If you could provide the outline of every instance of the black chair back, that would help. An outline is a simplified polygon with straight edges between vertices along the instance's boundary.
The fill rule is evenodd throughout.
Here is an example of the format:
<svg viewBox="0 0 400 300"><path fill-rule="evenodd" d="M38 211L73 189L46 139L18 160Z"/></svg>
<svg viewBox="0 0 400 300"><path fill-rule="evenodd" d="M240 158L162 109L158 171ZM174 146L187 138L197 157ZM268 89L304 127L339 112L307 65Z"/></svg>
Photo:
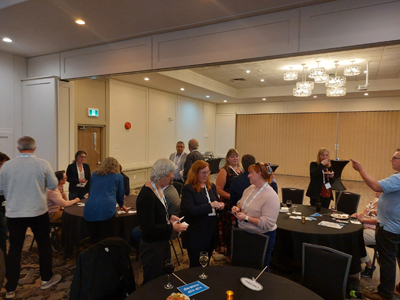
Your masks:
<svg viewBox="0 0 400 300"><path fill-rule="evenodd" d="M179 195L180 196L181 196L183 185L184 184L176 181L173 181L173 185L177 191Z"/></svg>
<svg viewBox="0 0 400 300"><path fill-rule="evenodd" d="M292 200L292 204L303 204L304 192L304 190L302 189L290 188L283 188L281 189L282 193L282 202L285 203L286 203L287 200Z"/></svg>
<svg viewBox="0 0 400 300"><path fill-rule="evenodd" d="M342 191L340 196L340 191L336 191L337 206L337 210L345 213L350 215L357 212L358 207L360 199L360 195L349 192L346 192Z"/></svg>
<svg viewBox="0 0 400 300"><path fill-rule="evenodd" d="M347 282L352 256L328 247L304 243L303 242L302 265L302 285L313 291L326 300L334 300L345 299L346 284Z"/></svg>
<svg viewBox="0 0 400 300"><path fill-rule="evenodd" d="M261 270L265 267L264 266L265 258L268 244L269 236L255 232L251 231L247 231L242 229L236 228L232 228L232 236L231 265L234 266L248 267Z"/></svg>

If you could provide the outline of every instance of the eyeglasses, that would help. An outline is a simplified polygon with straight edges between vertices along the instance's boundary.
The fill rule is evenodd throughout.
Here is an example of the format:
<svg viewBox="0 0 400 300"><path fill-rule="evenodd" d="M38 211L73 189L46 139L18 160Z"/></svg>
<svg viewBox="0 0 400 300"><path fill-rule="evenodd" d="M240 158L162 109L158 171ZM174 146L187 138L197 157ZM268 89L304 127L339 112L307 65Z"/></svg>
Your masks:
<svg viewBox="0 0 400 300"><path fill-rule="evenodd" d="M400 157L393 156L392 159L393 160L400 159Z"/></svg>
<svg viewBox="0 0 400 300"><path fill-rule="evenodd" d="M86 156L78 156L81 158L86 159Z"/></svg>
<svg viewBox="0 0 400 300"><path fill-rule="evenodd" d="M202 171L204 172L199 172L200 175L208 175L212 172L210 171Z"/></svg>

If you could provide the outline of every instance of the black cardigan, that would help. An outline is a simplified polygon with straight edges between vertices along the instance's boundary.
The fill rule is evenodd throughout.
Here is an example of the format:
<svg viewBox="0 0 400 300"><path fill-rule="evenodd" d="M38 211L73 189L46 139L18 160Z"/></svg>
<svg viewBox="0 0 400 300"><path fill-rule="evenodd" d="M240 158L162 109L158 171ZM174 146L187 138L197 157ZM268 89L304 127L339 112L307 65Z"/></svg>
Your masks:
<svg viewBox="0 0 400 300"><path fill-rule="evenodd" d="M307 190L306 195L312 199L318 198L321 192L323 184L323 175L322 171L324 170L325 166L321 164L318 165L316 162L311 162L310 167L310 183ZM334 178L329 178L329 181L331 185L332 185L335 180ZM333 199L333 193L331 193L331 195L330 199ZM330 167L327 169L332 172L332 168Z"/></svg>
<svg viewBox="0 0 400 300"><path fill-rule="evenodd" d="M68 178L67 180L69 183L69 192L75 193L80 189L76 186L79 182L79 180L77 166L76 162L75 162L71 164L70 164L67 169L66 174ZM89 164L83 163L83 168L85 175L85 179L88 181L85 186L86 193L90 193L91 180L91 176Z"/></svg>

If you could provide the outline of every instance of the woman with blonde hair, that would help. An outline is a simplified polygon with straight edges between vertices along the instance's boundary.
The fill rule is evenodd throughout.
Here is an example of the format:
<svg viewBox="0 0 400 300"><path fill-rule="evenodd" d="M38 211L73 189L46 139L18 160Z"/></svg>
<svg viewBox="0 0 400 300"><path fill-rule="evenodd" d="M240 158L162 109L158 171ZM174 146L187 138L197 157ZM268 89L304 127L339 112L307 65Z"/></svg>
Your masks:
<svg viewBox="0 0 400 300"><path fill-rule="evenodd" d="M112 157L107 157L102 163L98 170L93 173L91 180L91 186L90 195L85 205L84 212L84 217L88 226L92 243L96 243L108 237L112 237L114 232L114 220L116 212L116 204L118 204L121 210L126 211L126 207L124 205L124 184L122 175L120 174L118 161Z"/></svg>
<svg viewBox="0 0 400 300"><path fill-rule="evenodd" d="M181 209L181 216L184 216L184 221L190 225L186 231L182 233L183 248L187 249L190 262L190 267L200 266L199 257L201 251L207 251L210 258L218 240L218 225L216 211L224 209L224 204L220 201L214 184L210 180L210 173L209 164L202 160L198 160L192 165L187 177L186 184L183 188L182 192Z"/></svg>
<svg viewBox="0 0 400 300"><path fill-rule="evenodd" d="M321 207L328 208L331 200L333 200L333 195L331 185L334 181L334 173L332 169L330 161L329 152L326 148L321 148L318 152L316 161L310 163L310 183L306 193L306 196L310 197L310 202L311 206L316 206L317 203L321 203Z"/></svg>
<svg viewBox="0 0 400 300"><path fill-rule="evenodd" d="M220 196L225 205L224 211L220 214L219 219L220 243L220 251L227 256L227 260L230 261L231 249L231 237L232 227L236 221L234 217L229 213L231 209L232 205L230 198L230 190L232 178L233 178L243 173L243 169L240 164L239 159L239 154L237 150L232 148L228 150L226 157L226 161L224 165L220 170L218 175L216 179L216 186L217 192Z"/></svg>

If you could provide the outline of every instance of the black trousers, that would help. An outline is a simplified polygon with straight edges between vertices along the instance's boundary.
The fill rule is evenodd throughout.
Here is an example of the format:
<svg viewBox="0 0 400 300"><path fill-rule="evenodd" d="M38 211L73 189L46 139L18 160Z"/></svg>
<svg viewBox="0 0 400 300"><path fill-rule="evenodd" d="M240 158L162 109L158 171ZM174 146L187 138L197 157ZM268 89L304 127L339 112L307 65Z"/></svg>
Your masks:
<svg viewBox="0 0 400 300"><path fill-rule="evenodd" d="M21 254L25 238L27 228L30 227L34 234L35 239L37 243L39 252L39 256L40 274L42 281L48 281L53 277L52 266L52 249L49 234L50 236L49 216L47 212L44 214L36 217L14 218L7 218L7 222L9 231L9 238L10 246L7 257L6 264L6 273L7 283L5 287L8 293L9 292L16 290L20 275L21 263Z"/></svg>
<svg viewBox="0 0 400 300"><path fill-rule="evenodd" d="M144 284L164 274L164 268L165 260L171 259L171 252L169 242L168 240L164 241L156 242L146 242L141 239L140 246L140 257L142 262L143 268L143 278L144 276L143 284Z"/></svg>
<svg viewBox="0 0 400 300"><path fill-rule="evenodd" d="M91 241L92 244L95 244L101 241L106 238L115 236L114 235L114 229L115 215L111 218L103 221L94 221L92 222L86 221L87 227L88 227Z"/></svg>
<svg viewBox="0 0 400 300"><path fill-rule="evenodd" d="M325 208L329 208L329 207L331 200L330 198L319 197L317 198L310 198L310 202L311 206L316 206L316 204L318 200L319 199L321 203L321 207Z"/></svg>

